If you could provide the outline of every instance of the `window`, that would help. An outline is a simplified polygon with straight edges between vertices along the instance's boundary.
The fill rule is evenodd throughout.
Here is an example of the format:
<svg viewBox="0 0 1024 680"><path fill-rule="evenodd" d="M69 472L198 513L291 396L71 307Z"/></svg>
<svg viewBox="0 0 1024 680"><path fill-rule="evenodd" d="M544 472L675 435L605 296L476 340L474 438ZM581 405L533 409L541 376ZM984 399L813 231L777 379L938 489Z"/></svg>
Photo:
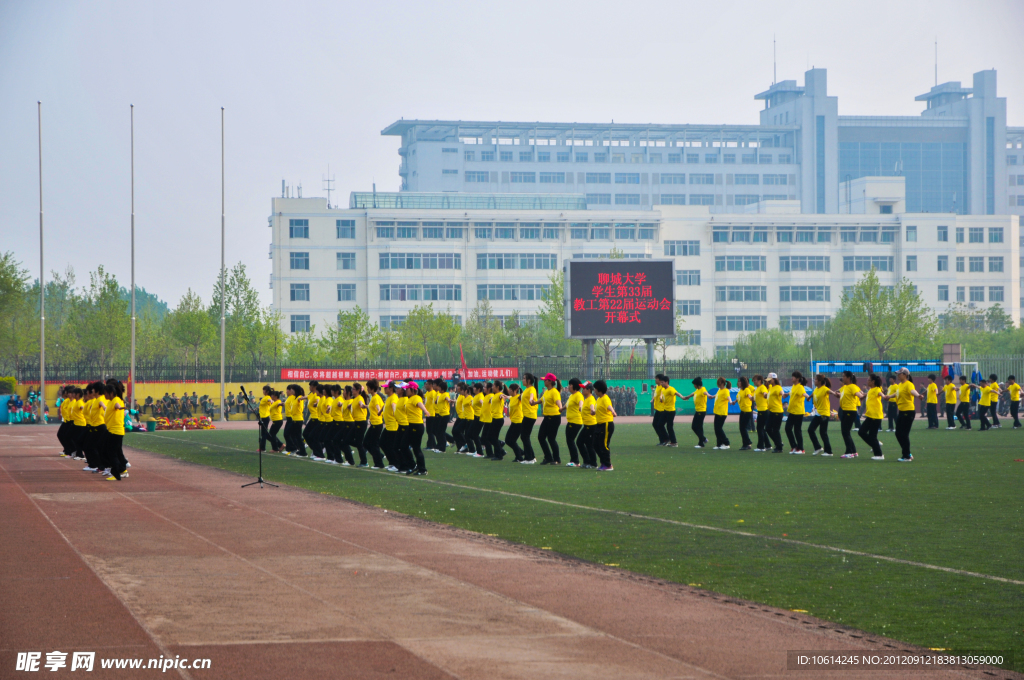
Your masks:
<svg viewBox="0 0 1024 680"><path fill-rule="evenodd" d="M766 271L766 256L737 255L735 256L715 256L715 271Z"/></svg>
<svg viewBox="0 0 1024 680"><path fill-rule="evenodd" d="M861 230L860 237L860 242L878 242L878 232L877 228L873 227L866 227Z"/></svg>
<svg viewBox="0 0 1024 680"><path fill-rule="evenodd" d="M882 214L892 214L892 205L881 205L879 208L879 213Z"/></svg>
<svg viewBox="0 0 1024 680"><path fill-rule="evenodd" d="M339 283L337 286L337 297L338 301L355 301L355 291L356 287L355 284L347 284Z"/></svg>
<svg viewBox="0 0 1024 680"><path fill-rule="evenodd" d="M570 162L571 158L569 152L556 152L556 158L557 162Z"/></svg>
<svg viewBox="0 0 1024 680"><path fill-rule="evenodd" d="M488 240L492 238L492 228L484 228L476 227L475 230L475 238L480 239L486 239Z"/></svg>
<svg viewBox="0 0 1024 680"><path fill-rule="evenodd" d="M554 254L518 254L519 269L528 270L533 269L544 270L553 270L557 268L557 256Z"/></svg>
<svg viewBox="0 0 1024 680"><path fill-rule="evenodd" d="M938 301L949 301L949 285L938 285Z"/></svg>
<svg viewBox="0 0 1024 680"><path fill-rule="evenodd" d="M677 285L686 286L700 286L700 270L677 270L676 275Z"/></svg>
<svg viewBox="0 0 1024 680"><path fill-rule="evenodd" d="M714 205L714 194L690 194L689 205Z"/></svg>
<svg viewBox="0 0 1024 680"><path fill-rule="evenodd" d="M539 240L541 232L539 228L524 228L519 230L519 236L520 240Z"/></svg>
<svg viewBox="0 0 1024 680"><path fill-rule="evenodd" d="M701 330L687 330L685 331L680 331L676 337L668 339L667 342L670 345L701 345Z"/></svg>
<svg viewBox="0 0 1024 680"><path fill-rule="evenodd" d="M814 239L814 227L799 227L796 233L796 242L811 243Z"/></svg>
<svg viewBox="0 0 1024 680"><path fill-rule="evenodd" d="M700 241L690 241L668 240L664 242L664 254L667 256L700 256Z"/></svg>
<svg viewBox="0 0 1024 680"><path fill-rule="evenodd" d="M972 273L977 272L984 272L984 257L968 257L968 271Z"/></svg>
<svg viewBox="0 0 1024 680"><path fill-rule="evenodd" d="M309 238L309 228L308 219L289 219L289 238Z"/></svg>
<svg viewBox="0 0 1024 680"><path fill-rule="evenodd" d="M914 225L908 225L906 228L906 242L917 242L917 227Z"/></svg>
<svg viewBox="0 0 1024 680"><path fill-rule="evenodd" d="M595 152L594 157L594 161L597 163L604 163L608 162L608 153L603 153Z"/></svg>
<svg viewBox="0 0 1024 680"><path fill-rule="evenodd" d="M511 162L513 159L513 155L511 151L499 151L499 160L503 162Z"/></svg>
<svg viewBox="0 0 1024 680"><path fill-rule="evenodd" d="M941 272L948 271L948 256L937 256L937 271Z"/></svg>
<svg viewBox="0 0 1024 680"><path fill-rule="evenodd" d="M474 161L475 159L475 152L471 150L468 150L464 152L464 160L467 161Z"/></svg>
<svg viewBox="0 0 1024 680"><path fill-rule="evenodd" d="M417 237L417 233L418 229L415 227L397 227L397 237L400 239L414 239Z"/></svg>
<svg viewBox="0 0 1024 680"><path fill-rule="evenodd" d="M516 266L516 255L511 253L507 254L495 253L479 253L477 256L477 269L514 269Z"/></svg>
<svg viewBox="0 0 1024 680"><path fill-rule="evenodd" d="M290 286L290 301L309 301L310 297L309 283L292 283Z"/></svg>
<svg viewBox="0 0 1024 680"><path fill-rule="evenodd" d="M894 271L894 257L890 256L843 256L843 271L870 271L872 268L878 271Z"/></svg>
<svg viewBox="0 0 1024 680"><path fill-rule="evenodd" d="M537 151L537 162L550 162L551 158L550 152L544 151Z"/></svg>
<svg viewBox="0 0 1024 680"><path fill-rule="evenodd" d="M309 252L290 252L290 270L309 270Z"/></svg>
<svg viewBox="0 0 1024 680"><path fill-rule="evenodd" d="M955 235L956 237L955 243L964 243L964 227L957 227Z"/></svg>
<svg viewBox="0 0 1024 680"><path fill-rule="evenodd" d="M395 270L404 269L408 270L429 269L450 269L461 270L461 253L379 253L379 270Z"/></svg>
<svg viewBox="0 0 1024 680"><path fill-rule="evenodd" d="M640 177L639 173L615 173L615 184L640 184Z"/></svg>
<svg viewBox="0 0 1024 680"><path fill-rule="evenodd" d="M311 331L310 315L290 315L290 329L292 333L307 332Z"/></svg>
<svg viewBox="0 0 1024 680"><path fill-rule="evenodd" d="M479 284L477 288L477 300L544 300L550 288L550 285L536 284Z"/></svg>
<svg viewBox="0 0 1024 680"><path fill-rule="evenodd" d="M1003 228L989 228L989 243L1003 243L1004 239Z"/></svg>
<svg viewBox="0 0 1024 680"><path fill-rule="evenodd" d="M958 286L956 290L956 302L965 302L965 286Z"/></svg>
<svg viewBox="0 0 1024 680"><path fill-rule="evenodd" d="M442 175L449 176L456 175L460 172L456 169L442 169Z"/></svg>
<svg viewBox="0 0 1024 680"><path fill-rule="evenodd" d="M757 153L751 154L741 154L741 164L756 164L757 160Z"/></svg>
<svg viewBox="0 0 1024 680"><path fill-rule="evenodd" d="M897 239L898 229L894 226L886 226L882 228L881 237L881 243L895 243ZM915 232L915 241L916 239L916 230Z"/></svg>
<svg viewBox="0 0 1024 680"><path fill-rule="evenodd" d="M585 182L588 184L611 184L611 173L605 173L589 172L585 174Z"/></svg>
<svg viewBox="0 0 1024 680"><path fill-rule="evenodd" d="M611 230L608 228L592 228L590 234L590 240L609 240L611 237Z"/></svg>
<svg viewBox="0 0 1024 680"><path fill-rule="evenodd" d="M848 243L856 242L857 232L856 227L842 227L840 233L840 238L841 242Z"/></svg>
<svg viewBox="0 0 1024 680"><path fill-rule="evenodd" d="M640 194L615 194L615 205L640 205Z"/></svg>
<svg viewBox="0 0 1024 680"><path fill-rule="evenodd" d="M728 242L729 238L729 231L727 226L716 226L713 230L712 238L713 242Z"/></svg>
<svg viewBox="0 0 1024 680"><path fill-rule="evenodd" d="M660 184L686 184L686 175L683 173L661 173L660 178Z"/></svg>
<svg viewBox="0 0 1024 680"><path fill-rule="evenodd" d="M788 227L781 227L776 229L776 241L780 243L789 243L793 241L793 233L792 228Z"/></svg>
<svg viewBox="0 0 1024 680"><path fill-rule="evenodd" d="M512 183L536 183L536 173L532 172L511 172L510 175Z"/></svg>
<svg viewBox="0 0 1024 680"><path fill-rule="evenodd" d="M395 227L382 227L378 226L376 229L376 235L378 239L394 239L395 235Z"/></svg>
<svg viewBox="0 0 1024 680"><path fill-rule="evenodd" d="M989 286L989 302L1004 302L1004 286Z"/></svg>
<svg viewBox="0 0 1024 680"><path fill-rule="evenodd" d="M336 220L336 238L342 238L355 239L355 220Z"/></svg>
<svg viewBox="0 0 1024 680"><path fill-rule="evenodd" d="M481 151L481 161L495 161L495 151Z"/></svg>
<svg viewBox="0 0 1024 680"><path fill-rule="evenodd" d="M466 183L484 183L489 182L489 171L466 171L464 175Z"/></svg>
<svg viewBox="0 0 1024 680"><path fill-rule="evenodd" d="M454 154L458 153L458 148L444 147L442 149L442 153L450 153Z"/></svg>
<svg viewBox="0 0 1024 680"><path fill-rule="evenodd" d="M587 229L585 225L581 226L573 225L570 231L570 238L574 239L578 239L585 240L587 237L588 227Z"/></svg>
<svg viewBox="0 0 1024 680"><path fill-rule="evenodd" d="M753 243L768 243L768 230L765 228L755 228L753 235Z"/></svg>
<svg viewBox="0 0 1024 680"><path fill-rule="evenodd" d="M977 227L969 228L969 234L968 243L980 243L984 242L984 228Z"/></svg>
<svg viewBox="0 0 1024 680"><path fill-rule="evenodd" d="M969 286L969 302L984 302L984 294L985 290L984 286Z"/></svg>
<svg viewBox="0 0 1024 680"><path fill-rule="evenodd" d="M668 156L668 162L671 164L678 164L682 162L681 154L675 153L669 153Z"/></svg>
<svg viewBox="0 0 1024 680"><path fill-rule="evenodd" d="M550 227L545 227L543 231L543 239L560 239L562 230L558 228Z"/></svg>
<svg viewBox="0 0 1024 680"><path fill-rule="evenodd" d="M423 227L423 239L442 239L444 236L444 227Z"/></svg>
<svg viewBox="0 0 1024 680"><path fill-rule="evenodd" d="M494 231L494 239L513 240L515 237L515 229L512 227L496 227Z"/></svg>
<svg viewBox="0 0 1024 680"><path fill-rule="evenodd" d="M819 302L830 301L830 286L780 286L780 302Z"/></svg>
<svg viewBox="0 0 1024 680"><path fill-rule="evenodd" d="M462 301L461 285L455 284L380 284L380 300L385 301Z"/></svg>
<svg viewBox="0 0 1024 680"><path fill-rule="evenodd" d="M533 162L533 152L519 152L519 162Z"/></svg>
<svg viewBox="0 0 1024 680"><path fill-rule="evenodd" d="M615 229L615 238L622 240L631 240L635 239L636 230L625 226L621 227L617 225Z"/></svg>
<svg viewBox="0 0 1024 680"><path fill-rule="evenodd" d="M759 195L741 194L737 194L734 199L735 205L750 205L755 204L759 202Z"/></svg>
<svg viewBox="0 0 1024 680"><path fill-rule="evenodd" d="M655 225L649 225L641 224L638 233L638 240L654 240L656 234L656 230Z"/></svg>
<svg viewBox="0 0 1024 680"><path fill-rule="evenodd" d="M937 226L937 241L942 242L948 242L948 226Z"/></svg>
<svg viewBox="0 0 1024 680"><path fill-rule="evenodd" d="M958 256L956 259L956 272L965 272L965 258L962 256Z"/></svg>
<svg viewBox="0 0 1024 680"><path fill-rule="evenodd" d="M549 183L564 184L566 180L565 173L563 172L540 172L540 183Z"/></svg>
<svg viewBox="0 0 1024 680"><path fill-rule="evenodd" d="M780 154L778 158L778 164L788 164L792 162L791 155L787 154Z"/></svg>
<svg viewBox="0 0 1024 680"><path fill-rule="evenodd" d="M995 257L989 257L989 272L1004 272L1004 258L1001 256L997 256Z"/></svg>
<svg viewBox="0 0 1024 680"><path fill-rule="evenodd" d="M690 173L689 178L689 183L692 185L714 185L714 174Z"/></svg>
<svg viewBox="0 0 1024 680"><path fill-rule="evenodd" d="M764 185L787 185L788 181L788 176L785 174L765 174L762 179Z"/></svg>
<svg viewBox="0 0 1024 680"><path fill-rule="evenodd" d="M341 270L355 270L356 266L355 253L350 253L340 252L336 254L336 269Z"/></svg>
<svg viewBox="0 0 1024 680"><path fill-rule="evenodd" d="M917 255L908 255L906 258L906 266L905 268L907 272L913 271L917 271Z"/></svg>
<svg viewBox="0 0 1024 680"><path fill-rule="evenodd" d="M380 328L387 330L397 330L406 319L404 315L401 316L395 315L380 316Z"/></svg>
<svg viewBox="0 0 1024 680"><path fill-rule="evenodd" d="M597 204L602 205L611 203L611 194L587 193L586 196L586 202L589 204Z"/></svg>
<svg viewBox="0 0 1024 680"><path fill-rule="evenodd" d="M822 243L831 243L831 229L827 228L819 227L817 233L817 242Z"/></svg>
<svg viewBox="0 0 1024 680"><path fill-rule="evenodd" d="M451 239L463 239L463 228L459 227L448 227L446 230L446 238Z"/></svg>
<svg viewBox="0 0 1024 680"><path fill-rule="evenodd" d="M749 243L751 239L751 233L749 228L743 228L735 227L731 233L731 238L732 242Z"/></svg>
<svg viewBox="0 0 1024 680"><path fill-rule="evenodd" d="M811 329L823 327L828 320L830 316L822 315L816 315L814 316L780 316L779 328L782 330L795 331L805 331Z"/></svg>
<svg viewBox="0 0 1024 680"><path fill-rule="evenodd" d="M681 316L699 316L701 313L701 300L678 300L676 303L676 315Z"/></svg>
<svg viewBox="0 0 1024 680"><path fill-rule="evenodd" d="M767 328L767 316L716 316L716 331L743 331L747 332L765 329Z"/></svg>
<svg viewBox="0 0 1024 680"><path fill-rule="evenodd" d="M723 154L723 163L728 164L736 164L736 154Z"/></svg>
<svg viewBox="0 0 1024 680"><path fill-rule="evenodd" d="M576 152L575 155L575 161L579 163L583 163L588 162L588 152Z"/></svg>
<svg viewBox="0 0 1024 680"><path fill-rule="evenodd" d="M765 302L767 298L767 290L766 286L716 286L716 301Z"/></svg>
<svg viewBox="0 0 1024 680"><path fill-rule="evenodd" d="M756 174L735 174L735 184L740 185L755 185L759 184L759 176Z"/></svg>
<svg viewBox="0 0 1024 680"><path fill-rule="evenodd" d="M691 164L695 164L699 163L699 154L693 153L694 154L686 153L686 163Z"/></svg>
<svg viewBox="0 0 1024 680"><path fill-rule="evenodd" d="M809 271L830 271L830 257L826 256L780 256L780 272Z"/></svg>
<svg viewBox="0 0 1024 680"><path fill-rule="evenodd" d="M758 160L759 164L773 164L773 158L771 155L763 154L758 154Z"/></svg>

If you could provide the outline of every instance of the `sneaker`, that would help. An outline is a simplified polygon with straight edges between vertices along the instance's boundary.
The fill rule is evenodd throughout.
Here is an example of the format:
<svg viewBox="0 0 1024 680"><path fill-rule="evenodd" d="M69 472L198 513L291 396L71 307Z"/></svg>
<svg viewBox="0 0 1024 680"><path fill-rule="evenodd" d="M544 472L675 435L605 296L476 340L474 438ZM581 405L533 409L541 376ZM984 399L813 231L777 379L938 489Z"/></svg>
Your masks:
<svg viewBox="0 0 1024 680"><path fill-rule="evenodd" d="M806 453L802 450L794 450L790 452L793 455L803 455Z"/></svg>
<svg viewBox="0 0 1024 680"><path fill-rule="evenodd" d="M712 450L719 450L725 447L716 446L712 448L714 449Z"/></svg>
<svg viewBox="0 0 1024 680"><path fill-rule="evenodd" d="M551 462L551 465L561 465L561 462L557 460Z"/></svg>
<svg viewBox="0 0 1024 680"><path fill-rule="evenodd" d="M884 456L873 456L872 455L871 460L878 460L880 461L885 460Z"/></svg>
<svg viewBox="0 0 1024 680"><path fill-rule="evenodd" d="M856 458L858 457L858 453L846 453L841 456L841 458L847 459Z"/></svg>
<svg viewBox="0 0 1024 680"><path fill-rule="evenodd" d="M343 461L339 463L339 464L343 466L352 466L352 463L350 463L347 461Z"/></svg>
<svg viewBox="0 0 1024 680"><path fill-rule="evenodd" d="M466 453L467 451L467 447L463 446L458 449L457 453Z"/></svg>
<svg viewBox="0 0 1024 680"><path fill-rule="evenodd" d="M553 464L553 461L552 461L545 459L540 462L540 465L549 465Z"/></svg>
<svg viewBox="0 0 1024 680"><path fill-rule="evenodd" d="M417 470L412 473L415 476L425 476L428 474L426 470Z"/></svg>
<svg viewBox="0 0 1024 680"><path fill-rule="evenodd" d="M738 449L741 451L748 451L752 450L750 446L745 446Z"/></svg>
<svg viewBox="0 0 1024 680"><path fill-rule="evenodd" d="M911 457L901 457L897 460L900 462L909 462L913 461L913 456L909 456Z"/></svg>
<svg viewBox="0 0 1024 680"><path fill-rule="evenodd" d="M701 449L705 447L701 444L697 444L699 445L695 445L694 448L699 449Z"/></svg>
<svg viewBox="0 0 1024 680"><path fill-rule="evenodd" d="M121 478L124 479L129 477L129 473L126 471L121 474Z"/></svg>
<svg viewBox="0 0 1024 680"><path fill-rule="evenodd" d="M119 481L118 478L115 477L111 475L112 476L107 476L105 479L108 481Z"/></svg>
<svg viewBox="0 0 1024 680"><path fill-rule="evenodd" d="M382 466L378 466L374 465L376 466L372 466L372 469L379 470L387 470L387 468L385 466L381 465Z"/></svg>
<svg viewBox="0 0 1024 680"><path fill-rule="evenodd" d="M831 453L824 452L820 454L822 458L823 457L833 457L833 454Z"/></svg>
<svg viewBox="0 0 1024 680"><path fill-rule="evenodd" d="M83 471L92 472L96 472L99 470L96 468L87 466L83 468Z"/></svg>
<svg viewBox="0 0 1024 680"><path fill-rule="evenodd" d="M395 466L391 465L386 468L387 471L392 472L398 472L398 468Z"/></svg>
<svg viewBox="0 0 1024 680"><path fill-rule="evenodd" d="M752 450L756 452L764 452L765 450L766 449L756 448Z"/></svg>
<svg viewBox="0 0 1024 680"><path fill-rule="evenodd" d="M678 447L678 443L674 442L671 442L665 445L667 447L677 448Z"/></svg>
<svg viewBox="0 0 1024 680"><path fill-rule="evenodd" d="M469 455L472 457L477 458L483 458L487 457L483 454L478 453L474 453Z"/></svg>
<svg viewBox="0 0 1024 680"><path fill-rule="evenodd" d="M110 468L106 468L102 470L102 474L105 475L110 475L113 473L112 472Z"/></svg>
<svg viewBox="0 0 1024 680"><path fill-rule="evenodd" d="M596 467L592 465L586 464L582 465L583 470L584 469L596 469Z"/></svg>
<svg viewBox="0 0 1024 680"><path fill-rule="evenodd" d="M777 448L779 449L772 449L771 453L781 453L783 452L781 448Z"/></svg>
<svg viewBox="0 0 1024 680"><path fill-rule="evenodd" d="M813 455L818 455L823 452L823 449L822 449L818 448L820 449L815 449L812 454Z"/></svg>
<svg viewBox="0 0 1024 680"><path fill-rule="evenodd" d="M729 444L719 447L723 450L727 450L731 448L732 447Z"/></svg>
<svg viewBox="0 0 1024 680"><path fill-rule="evenodd" d="M598 468L598 471L613 471L614 469L612 465L604 466L603 465Z"/></svg>
<svg viewBox="0 0 1024 680"><path fill-rule="evenodd" d="M955 430L958 428L954 427L947 427L946 430Z"/></svg>
<svg viewBox="0 0 1024 680"><path fill-rule="evenodd" d="M530 459L532 460L526 460L520 461L521 464L528 465L532 465L536 464L536 460L534 459Z"/></svg>
<svg viewBox="0 0 1024 680"><path fill-rule="evenodd" d="M565 467L579 467L579 465L570 461L569 463L566 463Z"/></svg>

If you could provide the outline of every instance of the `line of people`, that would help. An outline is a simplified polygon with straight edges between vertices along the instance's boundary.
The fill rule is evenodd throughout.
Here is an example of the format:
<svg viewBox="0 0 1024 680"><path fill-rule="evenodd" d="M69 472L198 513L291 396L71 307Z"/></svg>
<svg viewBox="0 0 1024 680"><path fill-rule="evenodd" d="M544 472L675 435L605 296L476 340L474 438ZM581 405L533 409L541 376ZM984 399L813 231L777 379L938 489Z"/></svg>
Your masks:
<svg viewBox="0 0 1024 680"><path fill-rule="evenodd" d="M110 379L105 382L90 383L84 389L74 386L66 386L61 389L62 400L60 407L62 422L56 434L62 448L60 456L87 462L84 471L99 474L109 481L119 481L128 477L128 470L131 466L123 452L126 413L123 384L115 379Z"/></svg>

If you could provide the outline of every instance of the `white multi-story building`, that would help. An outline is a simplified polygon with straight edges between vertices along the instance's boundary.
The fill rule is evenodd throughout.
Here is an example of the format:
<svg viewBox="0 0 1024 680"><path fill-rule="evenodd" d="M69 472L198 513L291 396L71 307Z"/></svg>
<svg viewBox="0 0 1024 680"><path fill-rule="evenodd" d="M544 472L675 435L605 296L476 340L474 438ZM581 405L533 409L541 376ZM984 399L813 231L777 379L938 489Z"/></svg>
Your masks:
<svg viewBox="0 0 1024 680"><path fill-rule="evenodd" d="M676 263L677 311L685 324L677 344L699 346L708 356L732 346L741 333L774 326L799 332L824 323L840 307L842 292L873 267L887 286L906 276L938 314L959 301L980 311L997 304L1020 323L1020 229L1018 217L907 212L903 177L862 178L843 185L842 213L833 214L802 213L799 200L762 201L745 207L746 213L715 214L702 205L604 206L588 204L583 196L564 194L494 194L352 193L348 209L329 209L324 198L274 198L270 216L273 304L282 314L285 332L299 332L335 323L339 311L360 307L382 326L395 327L415 305L430 303L465 320L480 300L489 299L494 314L503 319L515 312L526 322L536 315L552 274L565 259L608 256L613 247L628 257L673 257Z"/></svg>

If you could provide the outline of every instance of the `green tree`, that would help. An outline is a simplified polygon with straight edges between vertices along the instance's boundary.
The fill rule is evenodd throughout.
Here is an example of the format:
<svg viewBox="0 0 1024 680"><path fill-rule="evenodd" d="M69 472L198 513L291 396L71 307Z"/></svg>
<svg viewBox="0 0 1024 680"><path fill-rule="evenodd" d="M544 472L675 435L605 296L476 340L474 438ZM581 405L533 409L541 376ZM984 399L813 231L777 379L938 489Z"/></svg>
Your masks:
<svg viewBox="0 0 1024 680"><path fill-rule="evenodd" d="M114 276L107 273L101 265L95 272L91 272L89 286L85 289L76 323L84 356L106 367L111 365L118 353L125 357L130 343L130 322L127 303L121 298L119 285Z"/></svg>
<svg viewBox="0 0 1024 680"><path fill-rule="evenodd" d="M536 336L536 324L532 324L521 321L518 310L505 319L503 327L497 336L496 351L497 355L521 358L536 352L537 345Z"/></svg>
<svg viewBox="0 0 1024 680"><path fill-rule="evenodd" d="M75 275L72 267L68 266L63 274L53 271L46 285L46 328L47 364L59 364L79 359L81 352L81 343L79 331L75 323L78 308L81 302L80 297L75 287ZM38 292L37 285L34 292Z"/></svg>
<svg viewBox="0 0 1024 680"><path fill-rule="evenodd" d="M434 333L436 321L432 303L425 305L418 305L409 311L399 329L404 346L410 354L425 356L428 367L432 366L429 351L429 345L434 339Z"/></svg>
<svg viewBox="0 0 1024 680"><path fill-rule="evenodd" d="M326 358L326 353L322 339L315 333L315 326L311 326L308 332L291 333L286 339L286 350L288 361L295 364L310 364L323 362Z"/></svg>
<svg viewBox="0 0 1024 680"><path fill-rule="evenodd" d="M933 312L923 301L910 281L904 278L891 288L880 285L876 271L872 269L843 296L840 312L858 333L869 339L878 359L883 360L891 354L905 351L917 341L923 338L932 338L936 325Z"/></svg>
<svg viewBox="0 0 1024 680"><path fill-rule="evenodd" d="M736 357L745 362L780 360L793 360L802 358L800 349L793 334L779 329L763 329L741 335L737 339L734 346Z"/></svg>
<svg viewBox="0 0 1024 680"><path fill-rule="evenodd" d="M29 274L15 258L13 253L5 252L0 257L0 355L4 363L4 373L12 372L19 380L26 363L31 361L33 356L38 356L39 336L38 302L33 305L29 297Z"/></svg>
<svg viewBox="0 0 1024 680"><path fill-rule="evenodd" d="M458 319L451 312L450 306L446 311L438 314L435 320L435 342L446 351L446 363L450 365L454 362L454 350L458 344L462 336L463 331Z"/></svg>
<svg viewBox="0 0 1024 680"><path fill-rule="evenodd" d="M488 300L484 299L478 302L476 306L471 312L465 328L465 335L475 356L482 362L486 362L489 357L493 354L501 328L499 321L494 317L492 308Z"/></svg>
<svg viewBox="0 0 1024 680"><path fill-rule="evenodd" d="M200 355L204 347L212 344L217 337L217 329L210 318L208 311L203 305L202 299L189 288L176 307L168 317L169 334L185 351L185 362L189 361L189 352L194 359L197 381L199 371Z"/></svg>
<svg viewBox="0 0 1024 680"><path fill-rule="evenodd" d="M532 353L555 355L570 355L580 352L580 341L565 338L565 285L564 272L560 269L550 275L549 280L549 288L541 304L539 311L539 322L536 329L537 346L539 350Z"/></svg>
<svg viewBox="0 0 1024 680"><path fill-rule="evenodd" d="M358 306L351 310L338 312L337 324L326 329L323 338L327 359L340 363L355 362L366 359L370 355L374 334L374 330L370 322L369 315Z"/></svg>

